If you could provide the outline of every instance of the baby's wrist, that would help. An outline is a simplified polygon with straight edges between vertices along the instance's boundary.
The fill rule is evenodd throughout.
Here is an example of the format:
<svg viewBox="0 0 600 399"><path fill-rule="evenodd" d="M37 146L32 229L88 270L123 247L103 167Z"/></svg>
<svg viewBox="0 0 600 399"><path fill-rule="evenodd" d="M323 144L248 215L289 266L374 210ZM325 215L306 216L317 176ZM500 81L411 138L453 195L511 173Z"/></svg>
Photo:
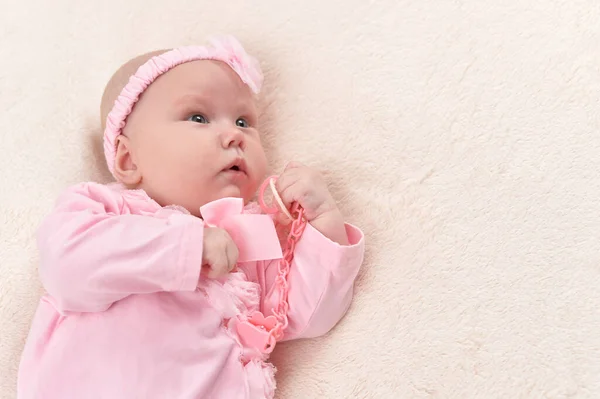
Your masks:
<svg viewBox="0 0 600 399"><path fill-rule="evenodd" d="M329 212L322 213L319 217L314 218L310 223L314 228L320 232L326 237L335 242L341 245L349 245L349 243L346 231L345 222L340 210L337 207Z"/></svg>

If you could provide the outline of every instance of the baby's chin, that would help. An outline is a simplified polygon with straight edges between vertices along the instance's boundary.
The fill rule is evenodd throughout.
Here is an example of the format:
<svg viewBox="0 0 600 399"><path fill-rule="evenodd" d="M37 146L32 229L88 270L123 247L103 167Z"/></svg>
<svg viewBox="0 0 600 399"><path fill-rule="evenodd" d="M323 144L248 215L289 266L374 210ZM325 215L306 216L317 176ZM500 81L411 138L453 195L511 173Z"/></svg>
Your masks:
<svg viewBox="0 0 600 399"><path fill-rule="evenodd" d="M224 188L217 194L217 198L226 198L231 197L238 198L242 198L244 197L243 192L238 186L234 185L229 185Z"/></svg>
<svg viewBox="0 0 600 399"><path fill-rule="evenodd" d="M258 187L256 187L252 184L246 184L241 187L232 184L227 186L223 188L219 194L218 198L225 198L230 197L237 198L241 198L244 200L244 204L246 204L252 200L255 196L258 189Z"/></svg>
<svg viewBox="0 0 600 399"><path fill-rule="evenodd" d="M213 196L211 201L214 201L225 198L240 198L244 200L244 204L247 204L254 196L254 192L248 194L247 190L243 190L236 186L228 186L217 193Z"/></svg>
<svg viewBox="0 0 600 399"><path fill-rule="evenodd" d="M255 191L244 190L234 185L223 187L219 191L214 193L207 198L199 202L194 201L191 203L188 202L185 207L192 215L201 217L200 212L200 208L208 203L221 199L226 198L239 198L243 199L245 205L255 198Z"/></svg>

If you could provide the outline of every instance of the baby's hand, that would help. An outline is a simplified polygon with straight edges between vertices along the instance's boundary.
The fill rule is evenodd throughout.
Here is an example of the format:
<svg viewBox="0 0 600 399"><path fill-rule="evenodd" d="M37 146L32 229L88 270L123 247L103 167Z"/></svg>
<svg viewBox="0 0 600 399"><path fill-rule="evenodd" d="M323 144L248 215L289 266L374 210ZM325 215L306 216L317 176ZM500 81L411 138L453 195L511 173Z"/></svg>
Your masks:
<svg viewBox="0 0 600 399"><path fill-rule="evenodd" d="M212 227L206 227L204 231L203 248L202 263L202 267L208 270L207 274L209 278L216 278L221 277L233 270L237 262L239 254L238 249L236 245L228 233L223 229Z"/></svg>
<svg viewBox="0 0 600 399"><path fill-rule="evenodd" d="M308 222L325 236L341 245L348 245L348 241L344 221L340 211L325 182L321 175L316 171L308 167L296 162L290 162L277 180L276 188L288 210L293 202L297 202L305 210L304 214Z"/></svg>
<svg viewBox="0 0 600 399"><path fill-rule="evenodd" d="M324 180L318 172L306 166L296 162L290 162L278 179L276 184L276 188L288 210L293 202L297 202L304 209L306 219L310 222L323 216L325 214L337 210L337 205L332 197Z"/></svg>

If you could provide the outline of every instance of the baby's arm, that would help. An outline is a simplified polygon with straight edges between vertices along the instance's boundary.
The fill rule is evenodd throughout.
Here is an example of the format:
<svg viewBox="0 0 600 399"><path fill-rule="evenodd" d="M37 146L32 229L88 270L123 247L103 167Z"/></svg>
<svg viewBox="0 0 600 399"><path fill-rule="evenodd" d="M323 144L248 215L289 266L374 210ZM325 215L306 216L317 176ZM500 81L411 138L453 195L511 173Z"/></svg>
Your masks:
<svg viewBox="0 0 600 399"><path fill-rule="evenodd" d="M289 325L285 333L284 339L312 337L326 333L339 321L349 307L352 298L353 284L364 257L364 245L363 234L359 229L344 223L342 215L321 176L315 171L299 163L289 163L277 182L277 188L286 207L297 201L305 211L305 216L309 223L297 245L288 278L289 290L288 298L289 308ZM278 265L271 263L265 270L266 289L263 304L263 313L270 314L278 300L278 291L273 291L271 282L275 280Z"/></svg>
<svg viewBox="0 0 600 399"><path fill-rule="evenodd" d="M122 214L123 201L120 195L109 188L98 184L86 183L71 188L60 197L55 208L42 224L38 234L38 244L40 251L40 272L42 283L61 311L86 312L104 311L113 303L130 295L163 291L192 291L196 288L202 264L204 225L202 220L186 214L172 214L165 218L127 214Z"/></svg>
<svg viewBox="0 0 600 399"><path fill-rule="evenodd" d="M289 325L285 331L284 340L315 337L326 333L337 324L349 308L353 294L353 285L364 256L364 240L362 232L356 227L346 224L345 231L349 246L343 246L326 237L312 226L308 224L302 237L298 242L288 278L289 289L288 296L289 309L288 314ZM274 261L267 266L265 279L267 291L263 299L263 312L268 316L279 300L278 289L273 290L278 261Z"/></svg>

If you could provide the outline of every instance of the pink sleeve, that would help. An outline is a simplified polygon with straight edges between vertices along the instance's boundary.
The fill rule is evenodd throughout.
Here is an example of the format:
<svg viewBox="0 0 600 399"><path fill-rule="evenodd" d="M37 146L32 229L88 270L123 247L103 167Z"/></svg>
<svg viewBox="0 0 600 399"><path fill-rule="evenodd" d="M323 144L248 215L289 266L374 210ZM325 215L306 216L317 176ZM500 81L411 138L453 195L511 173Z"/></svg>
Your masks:
<svg viewBox="0 0 600 399"><path fill-rule="evenodd" d="M364 240L362 232L354 226L346 224L346 229L350 245L343 246L331 241L310 225L307 226L296 248L288 279L289 285L288 301L289 305L288 318L289 324L285 332L284 340L313 337L325 334L334 327L347 311L352 299L354 282L364 257ZM278 299L278 291L273 288L279 260L268 263L264 273L266 294L263 299L263 312L271 315L271 310Z"/></svg>
<svg viewBox="0 0 600 399"><path fill-rule="evenodd" d="M111 304L132 294L150 293L162 291L192 291L196 288L201 268L204 224L202 220L189 215L176 213L164 218L127 214L121 214L122 201L120 194L103 185L87 183L70 188L60 197L55 208L42 224L38 233L38 244L40 252L40 274L43 285L60 311L93 312L106 310Z"/></svg>

